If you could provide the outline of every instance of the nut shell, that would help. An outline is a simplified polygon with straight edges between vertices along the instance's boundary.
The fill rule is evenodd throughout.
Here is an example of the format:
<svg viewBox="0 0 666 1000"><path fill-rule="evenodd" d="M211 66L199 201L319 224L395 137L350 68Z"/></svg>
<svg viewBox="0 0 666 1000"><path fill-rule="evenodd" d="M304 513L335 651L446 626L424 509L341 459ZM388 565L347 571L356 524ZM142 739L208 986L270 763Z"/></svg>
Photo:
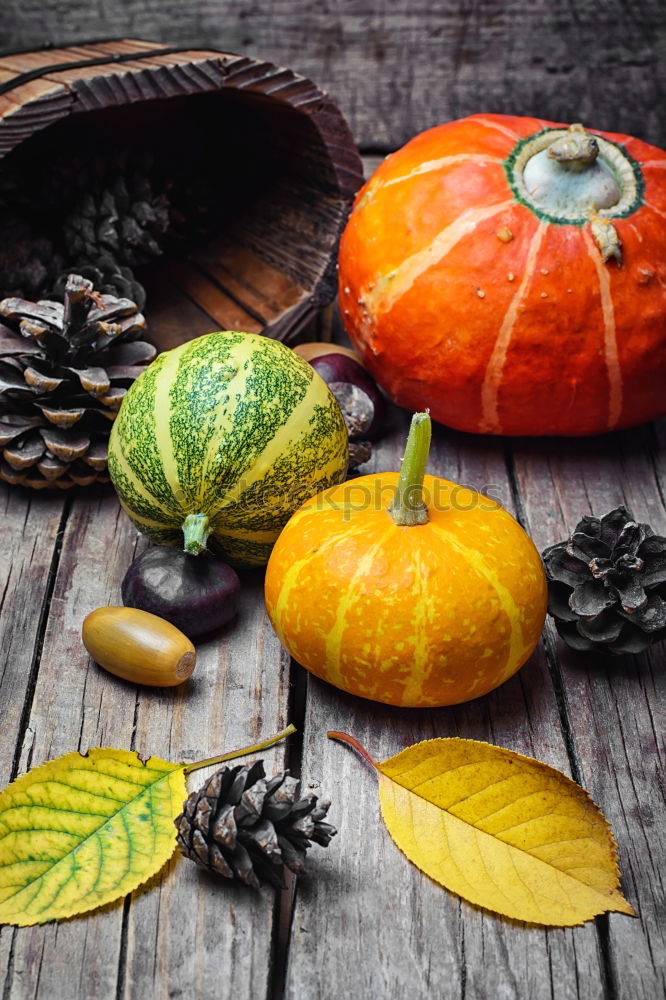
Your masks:
<svg viewBox="0 0 666 1000"><path fill-rule="evenodd" d="M364 366L363 360L360 354L352 349L333 343L315 341L296 345L293 349L294 352L309 362L318 357L331 354L340 354L350 358L362 366Z"/></svg>
<svg viewBox="0 0 666 1000"><path fill-rule="evenodd" d="M196 661L196 651L190 640L175 626L156 615L134 608L108 606L94 610L85 618L82 628L83 643L91 657L102 667L119 677L138 684L163 687L180 685L192 674Z"/></svg>

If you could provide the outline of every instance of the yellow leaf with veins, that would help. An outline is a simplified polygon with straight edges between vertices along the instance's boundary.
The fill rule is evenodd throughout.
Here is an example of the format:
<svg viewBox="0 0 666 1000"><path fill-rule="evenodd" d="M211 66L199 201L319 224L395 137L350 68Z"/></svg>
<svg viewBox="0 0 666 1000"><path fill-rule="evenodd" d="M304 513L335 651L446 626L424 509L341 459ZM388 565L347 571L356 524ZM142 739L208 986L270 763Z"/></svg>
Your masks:
<svg viewBox="0 0 666 1000"><path fill-rule="evenodd" d="M609 910L634 916L633 909L620 892L616 845L607 820L585 790L560 772L536 760L481 741L445 738L423 741L374 766L378 772L381 813L391 837L408 858L434 880L474 904L517 920L556 926L575 926Z"/></svg>
<svg viewBox="0 0 666 1000"><path fill-rule="evenodd" d="M291 724L279 734L246 747L189 764L173 763L152 756L144 763L136 752L110 748L93 748L85 755L75 751L46 763L19 777L0 793L0 922L27 926L70 917L97 908L125 896L154 876L172 855L177 844L174 821L182 809L186 791L186 773L263 750L296 731Z"/></svg>
<svg viewBox="0 0 666 1000"><path fill-rule="evenodd" d="M16 780L0 794L0 921L24 926L60 919L104 905L130 892L154 875L173 853L175 846L174 820L186 795L184 766L152 757L144 764L135 752L95 747L86 756L74 751L36 768Z"/></svg>

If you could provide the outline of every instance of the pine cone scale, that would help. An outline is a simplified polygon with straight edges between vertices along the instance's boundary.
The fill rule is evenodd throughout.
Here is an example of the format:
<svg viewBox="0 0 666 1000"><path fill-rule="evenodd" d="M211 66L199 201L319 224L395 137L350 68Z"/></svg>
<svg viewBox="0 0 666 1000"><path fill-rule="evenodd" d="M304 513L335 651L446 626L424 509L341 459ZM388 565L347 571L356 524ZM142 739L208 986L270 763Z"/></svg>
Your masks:
<svg viewBox="0 0 666 1000"><path fill-rule="evenodd" d="M82 408L66 410L54 409L48 408L39 404L36 404L48 422L58 427L67 429L71 427L75 424L84 416L86 411Z"/></svg>
<svg viewBox="0 0 666 1000"><path fill-rule="evenodd" d="M654 534L650 526L636 522L627 508L619 507L600 519L588 516L581 519L569 540L549 547L542 554L548 580L549 610L563 639L573 648L586 651L601 649L620 654L640 652L653 642L666 639L666 538Z"/></svg>
<svg viewBox="0 0 666 1000"><path fill-rule="evenodd" d="M40 460L44 453L44 444L42 439L38 436L23 439L18 445L6 447L3 452L5 460L16 470L27 469L33 466Z"/></svg>
<svg viewBox="0 0 666 1000"><path fill-rule="evenodd" d="M0 326L0 448L3 454L0 479L41 489L50 484L64 489L74 484L88 485L96 479L107 481L107 442L111 426L129 386L156 354L154 346L138 339L145 328L145 320L131 300L96 293L91 283L80 275L71 275L66 284L64 304L50 301L31 302L14 296L0 301L0 314L6 322ZM128 359L132 364L118 366L117 362Z"/></svg>
<svg viewBox="0 0 666 1000"><path fill-rule="evenodd" d="M282 885L281 867L284 863L294 871L303 872L305 855L313 840L326 847L336 831L330 824L322 822L330 805L326 801L317 806L317 797L311 794L295 802L299 783L285 772L266 781L262 761L254 764L221 769L197 792L189 796L175 822L181 852L203 867L230 876L224 869L225 865L234 878L258 888L261 879L277 886Z"/></svg>

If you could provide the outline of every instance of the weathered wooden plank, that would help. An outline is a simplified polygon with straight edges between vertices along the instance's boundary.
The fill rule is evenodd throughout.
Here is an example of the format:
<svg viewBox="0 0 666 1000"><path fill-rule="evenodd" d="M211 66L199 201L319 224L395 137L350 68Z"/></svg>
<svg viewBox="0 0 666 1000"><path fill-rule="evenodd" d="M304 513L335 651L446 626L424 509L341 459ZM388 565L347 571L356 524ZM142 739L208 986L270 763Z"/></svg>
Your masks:
<svg viewBox="0 0 666 1000"><path fill-rule="evenodd" d="M259 578L251 576L246 580L238 626L199 644L196 672L185 686L175 689L142 689L111 676L90 662L79 637L85 614L97 606L120 603L119 583L135 551L138 537L119 507L111 488L93 488L75 501L68 521L21 762L21 769L76 748L108 744L177 760L206 757L279 730L285 725L288 690L288 665L265 619ZM262 997L268 989L274 902L272 892L244 893L201 875L192 863L174 861L150 889L135 893L124 926L122 902L99 913L61 924L17 930L9 961L6 997L91 997L140 994L164 996L179 982L184 990L196 981L198 997ZM264 754L269 765L279 770L285 749L276 748Z"/></svg>
<svg viewBox="0 0 666 1000"><path fill-rule="evenodd" d="M62 494L47 494L9 486L3 483L0 487L0 729L3 735L0 745L0 788L13 778L18 765L17 745L21 745L29 713L32 687L39 664L40 645L48 611L51 573L57 568L58 552L58 534L66 501ZM13 959L14 928L4 927L0 929L0 968L10 969Z"/></svg>
<svg viewBox="0 0 666 1000"><path fill-rule="evenodd" d="M664 872L666 868L666 806L663 781L666 723L666 644L660 644L639 657L613 657L575 653L558 638L555 647L572 740L582 781L602 808L617 834L625 892L639 914L635 921L610 914L608 921L609 966L615 997L621 1000L662 996L666 988L666 924L664 920ZM663 488L666 459L664 447L665 422L661 420L656 429L644 427L622 433L578 441L519 443L515 450L517 476L529 529L540 549L566 537L584 513L600 515L623 502L639 520L649 522L658 533L666 534L666 511Z"/></svg>
<svg viewBox="0 0 666 1000"><path fill-rule="evenodd" d="M597 931L593 924L566 930L521 926L479 911L442 890L406 861L383 828L376 799L375 780L349 750L325 739L328 728L350 732L363 742L376 760L385 758L414 742L437 736L456 736L485 740L538 758L570 774L570 764L555 696L542 646L517 676L485 698L461 706L428 711L392 709L353 698L309 677L303 770L306 783L318 783L333 799L331 819L341 831L326 855L313 857L311 878L298 883L285 994L290 1000L312 995L324 1000L353 994L380 1000L394 996L458 998L579 998L595 1000L607 997ZM430 466L433 472L492 494L511 510L514 503L501 442L436 428ZM379 447L363 471L398 467L408 418L393 411L397 428Z"/></svg>
<svg viewBox="0 0 666 1000"><path fill-rule="evenodd" d="M270 973L274 894L270 888L255 892L203 873L191 862L178 858L165 870L158 888L135 898L129 913L125 997L189 994L205 1000L222 998L254 1000L270 996ZM149 700L143 695L137 719L137 743L173 758L200 759L280 730L286 723L290 665L267 621L263 605L261 573L245 577L238 626L198 645L198 660L191 691L176 692L177 705L167 696ZM261 754L269 776L283 770L285 749L281 745ZM188 780L190 790L199 786L212 771L193 774Z"/></svg>
<svg viewBox="0 0 666 1000"><path fill-rule="evenodd" d="M148 326L148 339L157 346L160 351L167 350L214 330L219 326L216 320L193 301L173 282L169 279L164 262L159 262L142 273L142 280L146 289L148 305L146 311Z"/></svg>
<svg viewBox="0 0 666 1000"><path fill-rule="evenodd" d="M79 637L84 615L95 607L110 603L123 567L130 561L134 546L133 532L128 530L110 488L95 487L81 492L85 495L75 501L66 526L27 731L22 750L20 771L74 749L86 750L91 745L131 746L136 691L91 664ZM88 918L15 931L5 994L15 1000L36 996L95 996L113 996L116 986L122 927L122 909L114 908Z"/></svg>
<svg viewBox="0 0 666 1000"><path fill-rule="evenodd" d="M660 0L628 5L620 0L604 3L587 0L577 4L574 18L568 0L512 4L489 0L457 7L440 0L425 7L403 0L389 4L364 0L314 5L297 0L261 0L249 7L243 0L226 0L222 6L197 0L164 0L158 5L122 0L97 13L72 0L5 0L3 33L0 41L3 51L42 44L46 39L64 44L84 38L133 34L167 44L210 45L271 60L304 73L330 92L350 121L358 142L367 147L394 149L423 128L482 110L552 117L557 120L583 120L592 126L631 133L657 143L666 141L666 117L663 73L659 73L659 54L666 40L666 25Z"/></svg>
<svg viewBox="0 0 666 1000"><path fill-rule="evenodd" d="M254 333L261 333L264 324L250 313L218 283L198 267L187 260L176 263L166 263L163 276L171 282L202 310L212 317L217 328L239 330Z"/></svg>
<svg viewBox="0 0 666 1000"><path fill-rule="evenodd" d="M22 717L31 686L33 667L38 665L42 629L48 613L50 573L56 569L58 556L56 547L65 499L62 493L46 493L8 486L3 483L0 487L0 729L4 737L0 743L0 787L12 779L17 740L24 738L21 729Z"/></svg>

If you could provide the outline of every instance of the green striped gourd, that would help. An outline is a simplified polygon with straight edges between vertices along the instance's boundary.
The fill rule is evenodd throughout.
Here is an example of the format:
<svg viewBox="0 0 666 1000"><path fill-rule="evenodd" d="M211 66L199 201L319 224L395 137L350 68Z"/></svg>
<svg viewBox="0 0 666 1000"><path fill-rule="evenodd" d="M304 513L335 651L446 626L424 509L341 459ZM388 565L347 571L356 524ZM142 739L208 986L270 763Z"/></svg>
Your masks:
<svg viewBox="0 0 666 1000"><path fill-rule="evenodd" d="M109 444L109 471L121 504L138 530L159 544L185 544L186 551L199 552L208 544L236 565L264 564L280 531L296 508L316 493L345 479L348 457L348 435L336 399L312 367L281 344L265 337L239 332L213 332L160 355L130 387L114 423Z"/></svg>

